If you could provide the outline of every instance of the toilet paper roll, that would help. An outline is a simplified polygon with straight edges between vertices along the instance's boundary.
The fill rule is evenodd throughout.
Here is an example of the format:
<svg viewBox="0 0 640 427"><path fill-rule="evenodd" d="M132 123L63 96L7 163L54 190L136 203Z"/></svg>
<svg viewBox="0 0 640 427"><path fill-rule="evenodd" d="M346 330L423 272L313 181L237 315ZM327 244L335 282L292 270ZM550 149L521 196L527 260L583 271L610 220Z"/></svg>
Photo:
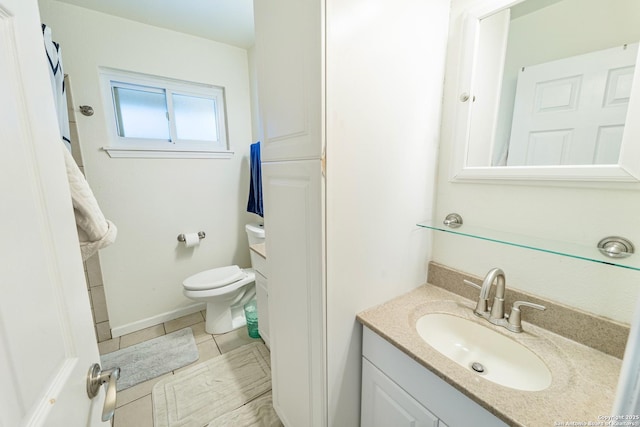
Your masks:
<svg viewBox="0 0 640 427"><path fill-rule="evenodd" d="M186 233L185 236L185 246L188 248L192 247L197 246L200 244L200 239L198 235L198 233Z"/></svg>

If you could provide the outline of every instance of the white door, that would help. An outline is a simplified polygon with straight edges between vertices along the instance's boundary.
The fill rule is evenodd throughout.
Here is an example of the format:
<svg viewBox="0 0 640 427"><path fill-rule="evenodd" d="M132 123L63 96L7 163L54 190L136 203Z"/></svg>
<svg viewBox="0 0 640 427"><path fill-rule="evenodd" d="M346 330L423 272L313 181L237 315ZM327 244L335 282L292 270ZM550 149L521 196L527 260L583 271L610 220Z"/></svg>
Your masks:
<svg viewBox="0 0 640 427"><path fill-rule="evenodd" d="M533 66L525 67L519 72L508 158L508 166L531 165L560 165L617 164L620 150L638 50L638 44L602 50Z"/></svg>
<svg viewBox="0 0 640 427"><path fill-rule="evenodd" d="M104 393L91 401L87 396L86 378L90 365L99 360L62 153L50 84L46 67L42 37L36 0L0 0L0 143L3 151L0 157L0 288L0 426L95 427L109 424L100 422Z"/></svg>
<svg viewBox="0 0 640 427"><path fill-rule="evenodd" d="M267 162L262 165L264 197L265 227L267 231L266 245L268 268L270 344L274 408L285 426L323 427L327 425L325 339L325 305L323 265L322 188L320 160L307 161Z"/></svg>
<svg viewBox="0 0 640 427"><path fill-rule="evenodd" d="M322 44L321 9L323 2L315 0L289 0L265 1L255 0L254 5L258 85L260 110L262 125L262 161L293 160L320 158L322 149L321 129L322 105Z"/></svg>
<svg viewBox="0 0 640 427"><path fill-rule="evenodd" d="M482 24L478 26L479 36L476 57L476 62L472 98L468 101L473 104L469 128L469 134L473 139L474 143L467 146L467 166L483 166L491 163L491 149L496 137L497 118L499 111L504 67L509 30L511 11L507 9L482 19Z"/></svg>

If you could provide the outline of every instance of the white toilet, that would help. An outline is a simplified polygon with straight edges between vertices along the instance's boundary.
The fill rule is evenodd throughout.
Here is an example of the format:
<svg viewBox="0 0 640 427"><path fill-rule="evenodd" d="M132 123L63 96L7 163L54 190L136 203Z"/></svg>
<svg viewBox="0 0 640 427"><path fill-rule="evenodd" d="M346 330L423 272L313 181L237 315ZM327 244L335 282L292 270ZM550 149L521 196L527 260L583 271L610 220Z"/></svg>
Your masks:
<svg viewBox="0 0 640 427"><path fill-rule="evenodd" d="M242 269L234 265L204 271L191 276L183 281L183 292L185 296L196 301L207 302L206 315L206 332L212 334L222 334L243 326L246 324L243 305L255 297L255 273L252 268ZM245 227L250 245L264 242L265 234L262 225L251 223Z"/></svg>

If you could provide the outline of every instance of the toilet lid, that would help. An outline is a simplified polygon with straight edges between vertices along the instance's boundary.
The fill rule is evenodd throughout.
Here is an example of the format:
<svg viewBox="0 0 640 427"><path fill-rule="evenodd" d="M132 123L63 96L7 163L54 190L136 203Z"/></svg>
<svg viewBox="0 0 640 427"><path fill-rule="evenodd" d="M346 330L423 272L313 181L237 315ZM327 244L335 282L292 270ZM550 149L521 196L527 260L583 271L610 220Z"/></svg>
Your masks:
<svg viewBox="0 0 640 427"><path fill-rule="evenodd" d="M200 290L213 289L228 285L246 277L246 274L236 265L231 266L222 267L201 272L185 279L183 283L184 288L188 290Z"/></svg>

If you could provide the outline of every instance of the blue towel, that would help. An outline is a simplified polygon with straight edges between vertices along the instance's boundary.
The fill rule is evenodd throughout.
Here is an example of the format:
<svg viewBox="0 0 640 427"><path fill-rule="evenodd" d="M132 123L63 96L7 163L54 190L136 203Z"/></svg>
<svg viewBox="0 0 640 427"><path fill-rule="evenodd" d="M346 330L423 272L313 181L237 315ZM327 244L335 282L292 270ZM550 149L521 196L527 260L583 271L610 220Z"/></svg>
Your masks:
<svg viewBox="0 0 640 427"><path fill-rule="evenodd" d="M263 217L263 206L262 185L261 168L260 145L260 141L250 145L250 171L251 175L250 184L250 188L247 211L251 212Z"/></svg>

